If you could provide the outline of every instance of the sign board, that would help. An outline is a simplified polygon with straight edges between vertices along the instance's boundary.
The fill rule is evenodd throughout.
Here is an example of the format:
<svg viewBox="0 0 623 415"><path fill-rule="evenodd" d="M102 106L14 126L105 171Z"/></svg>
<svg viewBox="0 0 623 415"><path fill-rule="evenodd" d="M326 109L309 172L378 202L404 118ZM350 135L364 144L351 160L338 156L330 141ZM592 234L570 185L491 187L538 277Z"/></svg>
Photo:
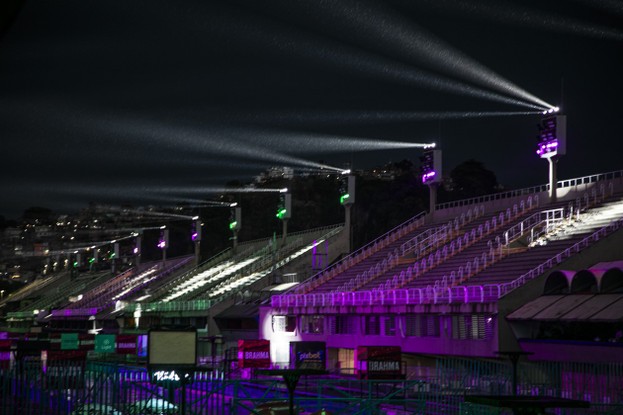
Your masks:
<svg viewBox="0 0 623 415"><path fill-rule="evenodd" d="M136 354L137 350L137 335L131 334L127 334L123 335L116 335L116 354Z"/></svg>
<svg viewBox="0 0 623 415"><path fill-rule="evenodd" d="M291 363L293 360L295 369L313 369L326 370L326 343L317 341L299 341L297 342L290 342Z"/></svg>
<svg viewBox="0 0 623 415"><path fill-rule="evenodd" d="M357 351L358 368L361 377L368 379L398 379L402 376L401 365L402 355L400 346L358 346Z"/></svg>
<svg viewBox="0 0 623 415"><path fill-rule="evenodd" d="M79 347L79 338L78 333L62 333L60 340L60 350L77 350Z"/></svg>
<svg viewBox="0 0 623 415"><path fill-rule="evenodd" d="M270 340L238 340L238 366L241 368L270 368Z"/></svg>
<svg viewBox="0 0 623 415"><path fill-rule="evenodd" d="M196 330L150 330L148 336L148 364L153 367L168 367L172 368L187 367L195 367L197 358L197 334Z"/></svg>
<svg viewBox="0 0 623 415"><path fill-rule="evenodd" d="M95 336L95 352L100 353L115 353L115 344L116 336L111 334L99 334Z"/></svg>
<svg viewBox="0 0 623 415"><path fill-rule="evenodd" d="M6 369L10 366L11 356L12 340L0 340L0 368Z"/></svg>

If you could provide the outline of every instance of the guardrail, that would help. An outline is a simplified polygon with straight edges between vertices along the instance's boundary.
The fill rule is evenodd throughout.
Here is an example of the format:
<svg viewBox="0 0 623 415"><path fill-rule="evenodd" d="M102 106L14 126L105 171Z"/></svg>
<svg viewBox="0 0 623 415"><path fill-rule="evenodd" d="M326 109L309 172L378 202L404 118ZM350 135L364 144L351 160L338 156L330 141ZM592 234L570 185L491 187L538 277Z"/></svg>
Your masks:
<svg viewBox="0 0 623 415"><path fill-rule="evenodd" d="M271 296L271 306L276 308L291 307L320 306L324 307L423 304L458 303L480 303L497 301L504 296L562 262L564 259L568 258L623 227L623 218L607 225L568 248L564 250L515 280L509 283L446 287L444 288L430 286L419 288L340 292L300 294L286 294Z"/></svg>
<svg viewBox="0 0 623 415"><path fill-rule="evenodd" d="M536 186L497 193L471 198L437 204L435 207L436 210L440 210L457 207L465 206L497 200L505 199L543 192L549 191L549 183ZM608 180L617 179L623 179L623 170L613 171L613 172L604 173L557 181L557 188L561 189Z"/></svg>
<svg viewBox="0 0 623 415"><path fill-rule="evenodd" d="M346 266L350 266L361 261L380 249L390 242L422 225L424 223L426 212L421 212L411 218L345 257L331 266L310 277L305 283L295 286L286 292L299 292L315 288L318 285L326 281L344 270Z"/></svg>
<svg viewBox="0 0 623 415"><path fill-rule="evenodd" d="M564 208L560 208L556 209L551 209L538 212L510 228L504 233L504 245L506 246L523 235L528 231L531 231L530 243L531 242L542 233L535 234L533 231L535 227L541 224L545 225L545 232L548 232L552 227L561 223L564 219Z"/></svg>

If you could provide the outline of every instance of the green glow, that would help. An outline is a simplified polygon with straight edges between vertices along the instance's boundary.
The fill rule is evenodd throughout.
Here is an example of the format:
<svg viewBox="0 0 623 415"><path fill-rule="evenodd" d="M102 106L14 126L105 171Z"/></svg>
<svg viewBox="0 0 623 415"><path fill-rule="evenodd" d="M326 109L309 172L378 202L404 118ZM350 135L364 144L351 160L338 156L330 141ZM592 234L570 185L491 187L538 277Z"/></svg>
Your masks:
<svg viewBox="0 0 623 415"><path fill-rule="evenodd" d="M237 225L237 221L234 221L230 223L229 226L230 230L231 230L235 229Z"/></svg>
<svg viewBox="0 0 623 415"><path fill-rule="evenodd" d="M95 262L95 258L90 258L89 260L89 264L90 262L91 264Z"/></svg>
<svg viewBox="0 0 623 415"><path fill-rule="evenodd" d="M350 198L349 197L349 194L345 194L340 197L340 203L343 204L345 203L346 199Z"/></svg>
<svg viewBox="0 0 623 415"><path fill-rule="evenodd" d="M115 257L115 253L111 253L109 257L109 258L113 259L111 258Z"/></svg>
<svg viewBox="0 0 623 415"><path fill-rule="evenodd" d="M74 261L76 262L73 262L73 267L76 268L78 267L78 261Z"/></svg>
<svg viewBox="0 0 623 415"><path fill-rule="evenodd" d="M283 219L286 214L287 210L286 209L282 209L277 212L276 217L280 219Z"/></svg>

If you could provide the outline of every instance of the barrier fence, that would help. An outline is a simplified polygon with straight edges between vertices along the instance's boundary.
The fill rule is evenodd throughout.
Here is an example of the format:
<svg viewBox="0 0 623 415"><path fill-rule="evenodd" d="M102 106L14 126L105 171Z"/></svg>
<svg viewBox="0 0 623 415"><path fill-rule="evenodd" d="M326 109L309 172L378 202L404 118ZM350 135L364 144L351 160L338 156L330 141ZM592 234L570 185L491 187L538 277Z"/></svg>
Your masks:
<svg viewBox="0 0 623 415"><path fill-rule="evenodd" d="M102 362L69 359L61 361L24 358L0 370L0 415L68 415L177 414L208 415L287 414L289 394L281 376L256 376L252 373L246 378L233 378L222 370L200 369L187 377L182 374L162 373L156 376L144 367ZM505 413L497 409L465 402L465 394L510 394L511 375L510 364L503 360L447 358L438 360L436 375L432 378L401 380L360 380L355 377L301 376L294 396L294 404L298 414L316 413L376 415L437 414L462 414L483 415ZM521 362L519 366L519 395L551 396L591 401L591 409L559 409L556 414L608 414L623 413L623 364L604 365L550 362ZM188 379L187 384L181 385L180 377Z"/></svg>

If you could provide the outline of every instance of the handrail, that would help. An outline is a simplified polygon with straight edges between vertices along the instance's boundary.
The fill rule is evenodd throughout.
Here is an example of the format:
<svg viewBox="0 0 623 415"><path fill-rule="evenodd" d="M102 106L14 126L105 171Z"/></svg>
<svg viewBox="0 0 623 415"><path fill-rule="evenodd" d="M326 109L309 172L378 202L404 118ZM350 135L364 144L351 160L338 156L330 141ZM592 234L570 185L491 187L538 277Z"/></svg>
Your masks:
<svg viewBox="0 0 623 415"><path fill-rule="evenodd" d="M562 260L570 257L573 253L577 253L581 250L591 245L591 242L596 242L600 240L600 237L604 237L615 231L620 229L623 225L623 218L619 219L619 220L612 222L596 231L583 239L572 246L567 248L531 270L509 283L499 284L502 289L501 297L507 294L527 281L535 278L547 270L562 262Z"/></svg>
<svg viewBox="0 0 623 415"><path fill-rule="evenodd" d="M553 225L554 226L564 220L564 214L565 208L559 208L555 209L550 209L534 213L534 214L508 229L504 234L504 245L508 246L511 242L520 237L526 232L543 223L546 223L546 231L549 231Z"/></svg>
<svg viewBox="0 0 623 415"><path fill-rule="evenodd" d="M193 311L204 310L230 297L234 294L234 290L228 290L223 286L226 290L218 295L208 299L195 299L164 301L160 301L145 303L125 303L115 311L133 311L139 306L143 312L156 311ZM262 260L264 266L261 266L256 263L248 265L249 269L245 272L239 271L234 275L218 280L214 286L219 286L222 284L227 284L240 279L242 274L248 275L252 275L256 273L260 270L276 269L287 264L290 260L297 259L292 257L292 252L302 246L310 246L310 242L306 244L304 238L297 238L294 242L283 247L280 251L276 252L274 258L271 254L269 263ZM339 233L340 228L328 227L329 232L325 233L321 237L325 239L329 239ZM257 279L248 282L245 286L251 284L257 280Z"/></svg>
<svg viewBox="0 0 623 415"><path fill-rule="evenodd" d="M418 222L424 222L424 219L427 213L423 211L402 223L355 251L344 257L339 261L313 275L304 283L287 290L286 293L304 289L314 281L326 276L348 262L358 262L354 260L362 255L363 255L378 243L387 238L389 238L395 233L397 233L414 224L419 227Z"/></svg>
<svg viewBox="0 0 623 415"><path fill-rule="evenodd" d="M360 291L354 292L326 292L302 294L287 294L275 295L271 297L271 306L276 308L308 306L381 305L458 303L480 303L496 301L527 282L542 274L547 270L561 263L565 259L598 241L602 237L606 236L617 230L623 228L623 217L605 226L549 259L513 281L508 283L469 286L441 287L435 289L434 287Z"/></svg>
<svg viewBox="0 0 623 415"><path fill-rule="evenodd" d="M311 229L300 231L286 233L288 237L299 236L303 236L303 235L320 231L325 230L336 228L345 225L342 223L337 223L339 224L327 225ZM237 243L239 247L250 244L266 241L267 242L274 238L272 236L267 238L259 238L252 240ZM279 234L275 236L278 239L284 235Z"/></svg>
<svg viewBox="0 0 623 415"><path fill-rule="evenodd" d="M549 183L536 186L480 196L472 198L442 203L435 205L435 210L441 210L455 207L464 206L496 200L504 199L542 192L549 191ZM567 188L570 187L618 178L623 178L623 170L609 172L569 179L561 180L557 181L557 189Z"/></svg>

